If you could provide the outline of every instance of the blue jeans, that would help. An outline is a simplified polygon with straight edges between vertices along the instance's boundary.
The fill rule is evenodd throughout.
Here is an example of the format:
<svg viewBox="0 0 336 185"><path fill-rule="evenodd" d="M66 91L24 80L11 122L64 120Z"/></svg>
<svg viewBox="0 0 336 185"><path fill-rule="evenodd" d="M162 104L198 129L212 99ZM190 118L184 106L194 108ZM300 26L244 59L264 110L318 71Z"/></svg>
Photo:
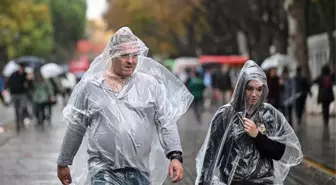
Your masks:
<svg viewBox="0 0 336 185"><path fill-rule="evenodd" d="M123 169L111 170L104 170L99 172L91 178L91 184L94 185L150 185L149 178L149 174L144 172L141 172L135 169L131 168L121 168Z"/></svg>

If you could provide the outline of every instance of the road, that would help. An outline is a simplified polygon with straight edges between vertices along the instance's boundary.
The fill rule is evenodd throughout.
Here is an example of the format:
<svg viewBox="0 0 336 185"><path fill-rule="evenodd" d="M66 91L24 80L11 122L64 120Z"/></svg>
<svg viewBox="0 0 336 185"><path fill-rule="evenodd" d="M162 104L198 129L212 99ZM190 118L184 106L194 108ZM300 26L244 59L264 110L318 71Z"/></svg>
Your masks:
<svg viewBox="0 0 336 185"><path fill-rule="evenodd" d="M35 125L31 125L17 135L14 131L14 124L7 124L6 131L2 135L7 134L7 139L0 144L0 184L5 185L60 185L56 175L56 160L62 139L66 126L61 120L61 107L54 107L53 123L46 126L44 130L35 127ZM195 158L204 139L212 115L209 113L203 113L203 123L201 124L194 119L193 113L190 111L179 120L179 130L184 152L185 179L176 185L193 185L196 176L195 165ZM313 176L312 171L307 169L302 163L301 165L291 170L289 177L286 180L285 185L316 185L326 184L333 184L331 179L325 177L320 181L310 180ZM171 185L170 181L168 178L164 185ZM0 136L0 140L5 138ZM11 116L6 114L6 117Z"/></svg>

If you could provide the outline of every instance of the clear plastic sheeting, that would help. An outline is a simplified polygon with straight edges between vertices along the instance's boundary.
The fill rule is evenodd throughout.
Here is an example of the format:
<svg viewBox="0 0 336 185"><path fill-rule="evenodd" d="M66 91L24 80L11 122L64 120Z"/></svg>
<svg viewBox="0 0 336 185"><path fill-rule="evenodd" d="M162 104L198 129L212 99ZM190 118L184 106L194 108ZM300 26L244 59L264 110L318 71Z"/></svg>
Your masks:
<svg viewBox="0 0 336 185"><path fill-rule="evenodd" d="M162 65L151 59L146 57L148 49L142 41L133 34L129 28L123 27L114 34L103 53L96 58L75 88L63 113L64 118L68 126L58 161L59 165L72 165L71 169L73 184L91 184L91 178L102 171L118 175L118 170L129 168L133 169L128 173L128 177L137 177L142 178L145 185L147 180L154 185L161 185L167 177L169 160L165 156L172 151L182 151L176 123L181 116L186 112L192 101L193 97L182 83ZM137 65L132 75L123 81L112 83L108 82L103 73L113 67L114 59L122 57L137 57ZM119 182L130 183L132 179L125 180L125 176L112 175L111 182ZM73 157L78 149L77 156ZM80 142L84 135L83 143Z"/></svg>
<svg viewBox="0 0 336 185"><path fill-rule="evenodd" d="M213 118L205 140L196 159L197 177L195 185L211 185L260 184L282 184L289 171L290 167L297 165L302 161L303 157L299 141L293 130L282 114L272 106L265 102L268 92L266 76L260 67L252 61L247 61L241 71L231 100L229 104L223 106L218 110ZM242 117L246 117L251 120L256 124L259 131L270 139L276 141L285 145L285 150L280 160L275 160L262 156L256 147L252 137L248 136L244 129ZM247 112L247 103L245 95L245 91L247 84L251 80L257 80L264 86L260 100L252 107L252 111Z"/></svg>

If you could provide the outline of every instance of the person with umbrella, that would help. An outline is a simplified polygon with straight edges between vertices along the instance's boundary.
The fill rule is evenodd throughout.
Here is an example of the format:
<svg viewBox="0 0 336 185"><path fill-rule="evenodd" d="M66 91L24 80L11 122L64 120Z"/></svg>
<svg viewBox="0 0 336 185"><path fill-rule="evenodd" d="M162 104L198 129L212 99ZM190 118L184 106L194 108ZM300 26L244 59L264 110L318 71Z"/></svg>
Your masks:
<svg viewBox="0 0 336 185"><path fill-rule="evenodd" d="M24 70L24 64L20 64L18 69L16 72L12 73L8 80L6 84L6 88L7 90L8 88L12 98L12 101L14 105L16 121L16 128L18 132L19 132L22 127L24 127L24 123L23 121L26 115L23 113L27 112L28 100L28 93L31 82L31 81L27 79L27 74Z"/></svg>
<svg viewBox="0 0 336 185"><path fill-rule="evenodd" d="M45 107L48 103L54 99L54 95L52 86L49 81L48 81L44 79L39 71L36 71L34 76L35 76L33 84L32 97L33 104L34 106L34 110L35 116L37 120L37 124L42 127L46 118L45 113Z"/></svg>

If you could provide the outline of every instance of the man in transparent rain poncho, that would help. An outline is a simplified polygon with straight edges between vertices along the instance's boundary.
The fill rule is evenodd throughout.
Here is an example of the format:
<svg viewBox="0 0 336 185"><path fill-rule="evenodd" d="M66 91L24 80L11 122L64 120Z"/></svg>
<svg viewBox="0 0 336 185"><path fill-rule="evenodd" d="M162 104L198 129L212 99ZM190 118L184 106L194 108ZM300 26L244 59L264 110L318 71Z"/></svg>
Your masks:
<svg viewBox="0 0 336 185"><path fill-rule="evenodd" d="M182 151L176 123L180 116L186 112L193 98L184 85L160 64L145 56L148 50L142 41L133 34L129 28L123 27L116 32L102 54L96 58L75 88L67 105L63 112L64 119L68 125L63 142L58 160L58 177L63 184L121 185L144 185L151 184L155 185L162 184L166 177L169 169L169 174L174 183L183 179ZM74 164L70 174L68 166Z"/></svg>
<svg viewBox="0 0 336 185"><path fill-rule="evenodd" d="M232 99L229 104L222 106L217 112L213 118L204 143L196 159L197 177L195 184L200 185L255 185L282 184L292 166L299 164L302 160L303 156L299 141L293 130L282 114L271 105L265 102L268 92L266 76L260 67L253 61L247 61L241 70L234 92Z"/></svg>

